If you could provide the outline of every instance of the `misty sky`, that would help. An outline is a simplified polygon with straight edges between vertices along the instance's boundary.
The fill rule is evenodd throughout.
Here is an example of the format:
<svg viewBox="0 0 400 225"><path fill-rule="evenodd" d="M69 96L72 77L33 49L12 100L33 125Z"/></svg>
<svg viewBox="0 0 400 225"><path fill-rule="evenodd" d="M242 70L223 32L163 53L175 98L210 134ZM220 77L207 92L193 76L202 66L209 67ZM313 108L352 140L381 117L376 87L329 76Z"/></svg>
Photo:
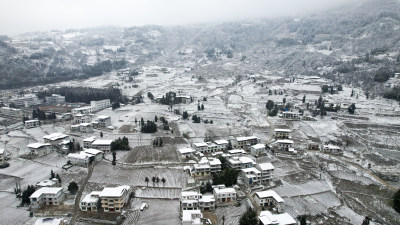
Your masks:
<svg viewBox="0 0 400 225"><path fill-rule="evenodd" d="M0 11L0 34L14 35L19 33L35 31L44 31L54 29L84 28L89 27L114 25L119 26L136 26L152 24L163 25L176 25L226 21L286 16L296 16L316 12L357 2L361 0L223 0L109 0L2 0Z"/></svg>

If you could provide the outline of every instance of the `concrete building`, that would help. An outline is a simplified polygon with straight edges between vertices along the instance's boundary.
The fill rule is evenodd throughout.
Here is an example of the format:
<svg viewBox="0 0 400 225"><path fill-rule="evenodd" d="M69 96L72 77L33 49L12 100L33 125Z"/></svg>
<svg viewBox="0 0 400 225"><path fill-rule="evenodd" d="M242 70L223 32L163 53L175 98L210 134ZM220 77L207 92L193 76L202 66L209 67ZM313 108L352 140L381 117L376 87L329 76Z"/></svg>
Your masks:
<svg viewBox="0 0 400 225"><path fill-rule="evenodd" d="M278 212L279 213L283 213L284 209L284 203L283 205L284 200L274 191L272 190L266 190L268 191L256 192L254 196L254 201L261 207L276 208Z"/></svg>
<svg viewBox="0 0 400 225"><path fill-rule="evenodd" d="M300 120L300 113L296 112L283 112L282 114L282 118L290 120Z"/></svg>
<svg viewBox="0 0 400 225"><path fill-rule="evenodd" d="M63 188L59 187L43 187L36 191L30 196L31 206L33 208L39 208L44 205L61 205L64 199L64 193Z"/></svg>
<svg viewBox="0 0 400 225"><path fill-rule="evenodd" d="M1 107L0 110L0 114L3 116L10 117L18 119L22 119L24 115L24 113L22 109L18 109L6 107Z"/></svg>
<svg viewBox="0 0 400 225"><path fill-rule="evenodd" d="M273 214L269 211L261 211L261 212L258 218L260 225L296 225L298 224L294 218L292 217L287 213L277 214Z"/></svg>
<svg viewBox="0 0 400 225"><path fill-rule="evenodd" d="M192 157L194 152L197 152L193 149L191 148L183 148L178 150L180 154L182 157L183 158L187 158Z"/></svg>
<svg viewBox="0 0 400 225"><path fill-rule="evenodd" d="M61 133L54 133L47 135L43 136L44 142L47 143L51 144L51 145L55 146L59 144L65 140L69 140L69 136L65 134Z"/></svg>
<svg viewBox="0 0 400 225"><path fill-rule="evenodd" d="M112 140L96 140L92 142L91 147L91 148L103 151L105 153L107 153L111 151L111 146Z"/></svg>
<svg viewBox="0 0 400 225"><path fill-rule="evenodd" d="M294 144L295 143L291 140L284 139L286 140L279 140L275 143L277 143L278 150L285 151L289 151L289 148L292 148Z"/></svg>
<svg viewBox="0 0 400 225"><path fill-rule="evenodd" d="M328 153L337 154L341 154L342 152L341 148L337 146L329 144L328 145L324 145L322 151Z"/></svg>
<svg viewBox="0 0 400 225"><path fill-rule="evenodd" d="M40 124L39 120L35 119L33 120L26 120L25 122L25 126L27 129L36 127L40 126Z"/></svg>
<svg viewBox="0 0 400 225"><path fill-rule="evenodd" d="M274 172L274 166L270 163L261 163L256 165L255 164L255 168L259 170L262 174L261 175L261 183L268 183L272 181L273 180Z"/></svg>
<svg viewBox="0 0 400 225"><path fill-rule="evenodd" d="M22 97L13 98L9 100L10 103L14 103L16 107L29 107L35 105L40 105L41 103L41 102L37 96L33 94L29 94Z"/></svg>
<svg viewBox="0 0 400 225"><path fill-rule="evenodd" d="M104 212L121 212L124 206L129 200L129 196L131 192L131 190L130 186L118 186L120 187L110 188L104 188L99 195L99 196L101 200L101 205L104 210Z"/></svg>
<svg viewBox="0 0 400 225"><path fill-rule="evenodd" d="M65 96L57 95L59 94L52 94L52 96L46 96L45 99L46 103L50 104L55 103L64 103L65 101Z"/></svg>
<svg viewBox="0 0 400 225"><path fill-rule="evenodd" d="M196 164L194 164L190 171L192 176L207 176L212 174L215 173L221 172L221 162L219 159L215 158L208 158L204 157Z"/></svg>
<svg viewBox="0 0 400 225"><path fill-rule="evenodd" d="M255 163L254 162L251 158L244 156L240 156L242 157L233 157L228 159L227 162L227 163L229 167L237 170L240 170L244 168L248 168L253 167Z"/></svg>
<svg viewBox="0 0 400 225"><path fill-rule="evenodd" d="M110 99L103 99L105 100L95 101L90 101L90 106L92 107L92 111L97 112L95 111L99 111L103 109L111 107Z"/></svg>
<svg viewBox="0 0 400 225"><path fill-rule="evenodd" d="M290 129L276 129L274 130L275 134L275 136L274 134L275 139L290 139L290 135L291 131Z"/></svg>
<svg viewBox="0 0 400 225"><path fill-rule="evenodd" d="M82 211L88 212L93 211L98 211L101 206L100 195L101 192L99 191L94 191L89 194L86 195L81 201L79 207L81 212Z"/></svg>
<svg viewBox="0 0 400 225"><path fill-rule="evenodd" d="M236 190L233 188L220 187L216 187L213 189L213 193L216 201L219 202L227 202L236 201Z"/></svg>
<svg viewBox="0 0 400 225"><path fill-rule="evenodd" d="M45 143L32 143L27 146L32 156L36 156L40 157L48 154L52 152L53 152L53 148L51 144Z"/></svg>
<svg viewBox="0 0 400 225"><path fill-rule="evenodd" d="M186 210L182 211L182 225L203 225L203 224L202 220L203 216L200 210Z"/></svg>
<svg viewBox="0 0 400 225"><path fill-rule="evenodd" d="M265 144L258 144L254 145L250 147L250 151L251 155L255 156L259 156L264 153L266 152Z"/></svg>
<svg viewBox="0 0 400 225"><path fill-rule="evenodd" d="M260 141L259 137L251 136L249 137L237 137L233 139L233 147L241 149L248 150L250 146L258 144Z"/></svg>
<svg viewBox="0 0 400 225"><path fill-rule="evenodd" d="M110 126L111 126L111 118L112 117L108 116L100 115L102 116L98 116L93 122L92 121L93 127L98 128L106 128Z"/></svg>
<svg viewBox="0 0 400 225"><path fill-rule="evenodd" d="M84 167L87 167L89 165L92 156L83 152L79 152L81 153L69 153L67 157L67 160L73 165Z"/></svg>
<svg viewBox="0 0 400 225"><path fill-rule="evenodd" d="M86 149L92 148L92 144L96 139L96 137L94 136L91 137L83 139L83 148Z"/></svg>
<svg viewBox="0 0 400 225"><path fill-rule="evenodd" d="M215 210L215 197L212 195L204 195L197 201L199 202L199 206L200 210L205 211L211 210Z"/></svg>

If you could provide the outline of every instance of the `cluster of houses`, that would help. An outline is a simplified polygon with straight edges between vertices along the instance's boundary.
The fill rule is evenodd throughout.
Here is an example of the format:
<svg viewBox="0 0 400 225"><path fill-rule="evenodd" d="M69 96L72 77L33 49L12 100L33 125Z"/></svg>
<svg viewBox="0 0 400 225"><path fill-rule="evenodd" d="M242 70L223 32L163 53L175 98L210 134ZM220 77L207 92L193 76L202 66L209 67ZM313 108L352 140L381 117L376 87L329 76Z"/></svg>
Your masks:
<svg viewBox="0 0 400 225"><path fill-rule="evenodd" d="M70 130L72 132L93 133L93 128L100 129L110 128L111 124L111 117L109 116L101 115L96 118L93 119L93 114L87 114L81 115L83 114L76 114L78 115L74 115L74 125L71 125Z"/></svg>
<svg viewBox="0 0 400 225"><path fill-rule="evenodd" d="M260 215L258 216L259 224L264 225L294 225L298 223L288 213L284 213L284 201L275 191L271 190L265 190L267 191L256 192L253 197L254 200L259 207L265 211L261 211Z"/></svg>

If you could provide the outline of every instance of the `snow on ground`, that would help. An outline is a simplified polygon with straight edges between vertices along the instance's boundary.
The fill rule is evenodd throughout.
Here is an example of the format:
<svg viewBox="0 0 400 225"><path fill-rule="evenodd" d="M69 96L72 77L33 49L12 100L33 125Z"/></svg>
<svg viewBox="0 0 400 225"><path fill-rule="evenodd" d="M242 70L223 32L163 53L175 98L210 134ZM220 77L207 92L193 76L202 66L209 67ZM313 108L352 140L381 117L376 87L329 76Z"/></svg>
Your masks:
<svg viewBox="0 0 400 225"><path fill-rule="evenodd" d="M156 183L155 183L153 187L153 184L150 178L149 186L147 187L143 187L135 191L135 197L142 198L147 198L166 199L180 199L182 189L180 188L164 188L162 182Z"/></svg>
<svg viewBox="0 0 400 225"><path fill-rule="evenodd" d="M18 205L20 204L20 200L15 197L15 194L8 193L4 193L0 192L0 223L6 225L10 225L23 224L30 219L29 215L29 211L24 207L19 208Z"/></svg>
<svg viewBox="0 0 400 225"><path fill-rule="evenodd" d="M322 180L313 180L305 183L299 184L294 185L282 180L283 185L273 189L277 193L282 197L287 197L305 195L309 195L319 193L326 192L331 190L329 186L326 181Z"/></svg>
<svg viewBox="0 0 400 225"><path fill-rule="evenodd" d="M173 200L151 199L146 199L142 202L147 203L149 208L141 212L139 219L137 223L139 225L146 225L150 224L152 225L181 224L181 219L179 218L179 214L180 200Z"/></svg>

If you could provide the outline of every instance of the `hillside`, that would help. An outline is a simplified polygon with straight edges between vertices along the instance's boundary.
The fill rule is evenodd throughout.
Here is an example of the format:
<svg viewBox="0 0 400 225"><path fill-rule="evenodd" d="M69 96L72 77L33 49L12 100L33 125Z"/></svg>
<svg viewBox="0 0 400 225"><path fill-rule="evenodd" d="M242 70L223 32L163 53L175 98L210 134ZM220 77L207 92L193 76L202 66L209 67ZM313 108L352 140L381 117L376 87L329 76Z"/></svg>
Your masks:
<svg viewBox="0 0 400 225"><path fill-rule="evenodd" d="M286 76L303 75L320 75L339 82L349 83L368 88L375 87L377 94L382 94L383 84L373 81L377 73L390 74L400 70L400 2L395 0L372 0L350 8L338 9L301 18L289 18L201 25L168 27L150 26L125 28L111 27L24 34L7 40L4 36L0 44L0 88L9 88L51 83L78 78L87 78L123 68L138 68L146 64L156 64L162 66L191 67L196 68L200 65L209 65L206 72L199 70L199 74L214 74L225 70L222 65L231 62L242 62L241 70L255 73L266 70Z"/></svg>

